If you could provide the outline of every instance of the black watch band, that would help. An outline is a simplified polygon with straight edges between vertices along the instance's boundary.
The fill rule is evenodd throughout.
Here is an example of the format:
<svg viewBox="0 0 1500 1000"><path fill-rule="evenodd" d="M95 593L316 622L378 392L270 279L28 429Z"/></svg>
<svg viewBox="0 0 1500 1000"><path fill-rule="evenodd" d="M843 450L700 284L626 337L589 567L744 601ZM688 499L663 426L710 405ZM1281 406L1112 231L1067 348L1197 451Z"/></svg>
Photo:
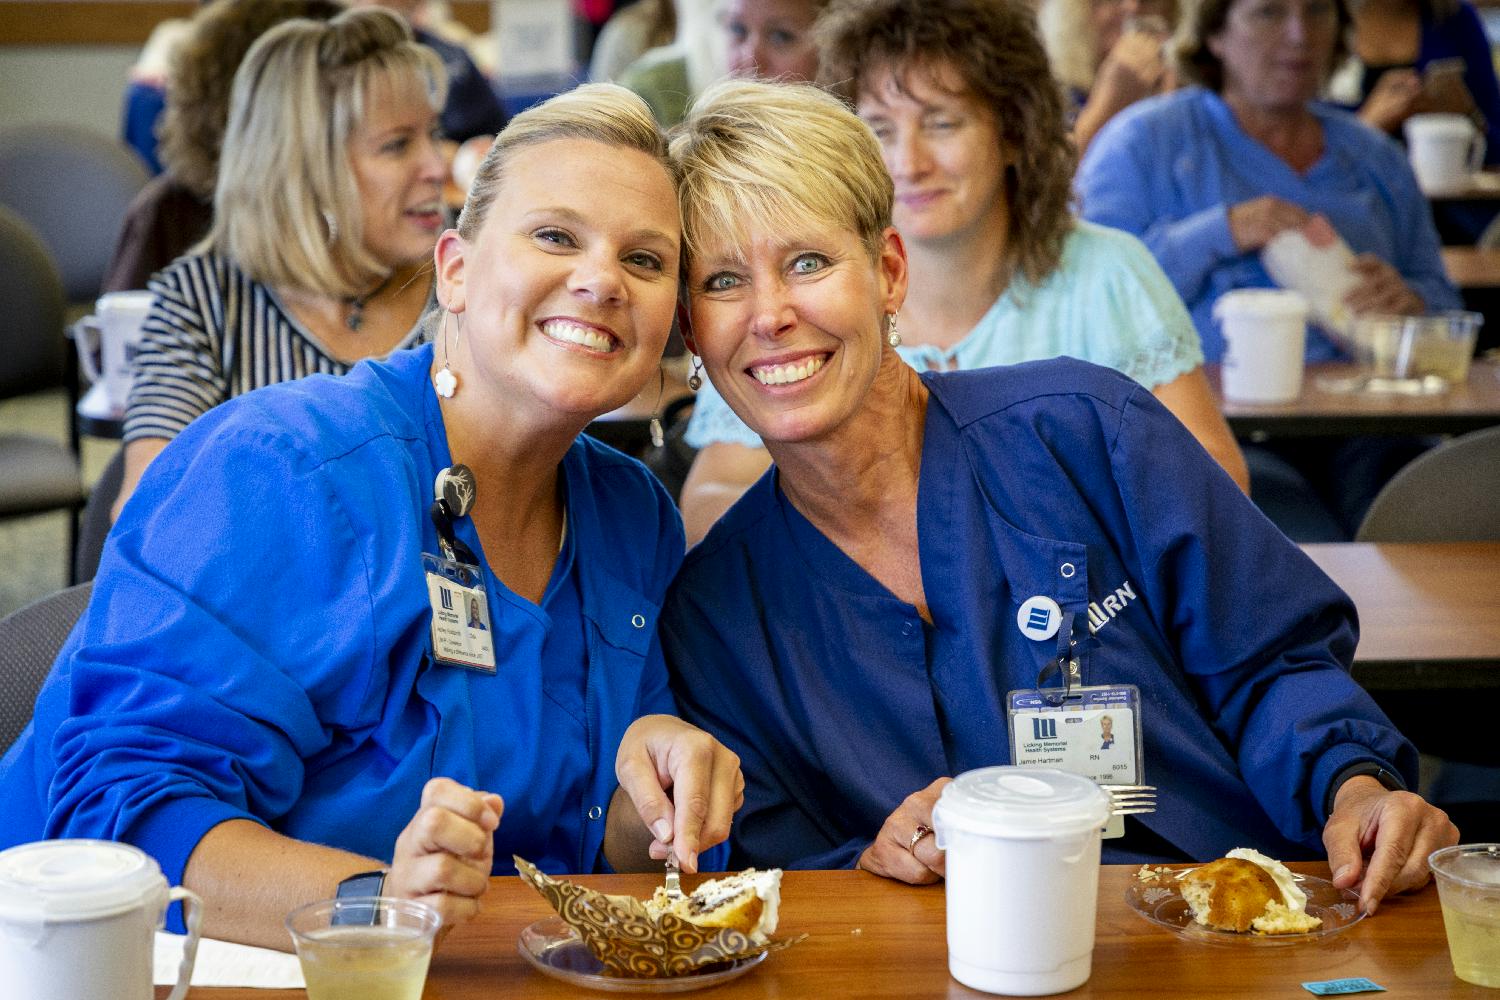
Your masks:
<svg viewBox="0 0 1500 1000"><path fill-rule="evenodd" d="M340 881L334 898L341 901L382 896L387 870L383 869L355 874ZM333 925L374 925L377 921L377 906L364 906L342 907L336 910L331 920Z"/></svg>
<svg viewBox="0 0 1500 1000"><path fill-rule="evenodd" d="M1350 779L1361 776L1369 776L1374 778L1386 789L1392 791L1406 791L1407 786L1401 777L1378 763L1367 760L1350 764L1338 772L1329 787L1325 812L1331 814L1338 790Z"/></svg>

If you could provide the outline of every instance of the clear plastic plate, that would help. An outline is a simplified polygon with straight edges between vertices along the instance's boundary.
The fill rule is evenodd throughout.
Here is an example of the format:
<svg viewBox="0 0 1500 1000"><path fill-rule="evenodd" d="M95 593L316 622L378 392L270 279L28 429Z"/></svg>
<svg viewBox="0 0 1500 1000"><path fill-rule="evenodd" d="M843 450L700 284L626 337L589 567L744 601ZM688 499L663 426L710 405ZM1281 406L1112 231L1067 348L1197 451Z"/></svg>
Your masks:
<svg viewBox="0 0 1500 1000"><path fill-rule="evenodd" d="M1130 908L1149 921L1189 940L1232 946L1291 946L1323 941L1346 930L1366 916L1358 904L1358 895L1352 891L1335 887L1330 881L1300 874L1293 876L1308 897L1307 913L1322 919L1322 925L1313 931L1301 934L1272 935L1215 930L1195 922L1191 910L1179 891L1179 878L1200 865L1150 865L1150 870L1166 872L1152 880L1136 880L1126 891L1125 898Z"/></svg>
<svg viewBox="0 0 1500 1000"><path fill-rule="evenodd" d="M674 993L695 991L717 985L745 974L763 962L769 953L763 952L752 957L708 966L696 972L668 978L637 978L613 976L604 973L602 964L587 948L574 930L557 916L535 922L522 930L518 943L519 952L541 973L584 988L618 993Z"/></svg>

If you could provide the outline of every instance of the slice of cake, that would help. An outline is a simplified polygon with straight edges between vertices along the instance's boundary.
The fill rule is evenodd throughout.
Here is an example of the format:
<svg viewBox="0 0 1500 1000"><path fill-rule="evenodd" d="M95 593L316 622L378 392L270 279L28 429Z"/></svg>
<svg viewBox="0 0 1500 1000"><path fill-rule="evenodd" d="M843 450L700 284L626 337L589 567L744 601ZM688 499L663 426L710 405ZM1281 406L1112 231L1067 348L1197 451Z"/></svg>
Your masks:
<svg viewBox="0 0 1500 1000"><path fill-rule="evenodd" d="M1229 852L1227 856L1185 874L1180 881L1180 892L1192 911L1195 922L1214 929L1242 933L1252 931L1263 934L1303 934L1321 926L1322 920L1306 913L1306 896L1286 866L1252 849L1240 848Z"/></svg>
<svg viewBox="0 0 1500 1000"><path fill-rule="evenodd" d="M653 919L669 913L699 927L732 929L744 934L757 944L766 942L777 927L781 869L764 870L749 869L742 872L707 881L701 884L689 895L673 899L659 886L645 906Z"/></svg>

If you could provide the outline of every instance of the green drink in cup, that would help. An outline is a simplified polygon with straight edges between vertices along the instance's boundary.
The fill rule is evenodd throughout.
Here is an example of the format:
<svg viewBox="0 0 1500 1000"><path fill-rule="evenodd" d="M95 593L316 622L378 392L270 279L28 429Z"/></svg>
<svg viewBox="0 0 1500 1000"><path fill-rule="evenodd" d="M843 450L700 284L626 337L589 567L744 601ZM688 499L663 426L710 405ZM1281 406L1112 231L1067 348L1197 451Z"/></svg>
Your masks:
<svg viewBox="0 0 1500 1000"><path fill-rule="evenodd" d="M1500 988L1500 844L1471 844L1444 848L1429 856L1429 865L1436 879L1453 967L1458 979L1484 987Z"/></svg>
<svg viewBox="0 0 1500 1000"><path fill-rule="evenodd" d="M437 909L421 902L381 897L324 900L295 909L286 919L302 968L309 1000L418 1000L422 994L435 936L441 922Z"/></svg>

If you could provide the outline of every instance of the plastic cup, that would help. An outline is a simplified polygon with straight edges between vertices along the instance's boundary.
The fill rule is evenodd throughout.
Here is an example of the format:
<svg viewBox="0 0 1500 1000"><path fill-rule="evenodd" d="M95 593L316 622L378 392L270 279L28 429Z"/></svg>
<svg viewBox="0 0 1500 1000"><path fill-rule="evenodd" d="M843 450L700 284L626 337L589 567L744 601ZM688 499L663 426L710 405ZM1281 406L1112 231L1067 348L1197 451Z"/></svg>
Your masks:
<svg viewBox="0 0 1500 1000"><path fill-rule="evenodd" d="M442 920L436 908L416 901L382 897L324 900L293 910L285 920L299 958L309 1000L420 1000L436 934Z"/></svg>
<svg viewBox="0 0 1500 1000"><path fill-rule="evenodd" d="M1049 768L998 766L965 772L944 788L932 816L938 846L946 851L946 915L950 973L959 983L985 992L1021 996L1045 995L1073 990L1089 979L1094 941L1102 829L1112 812L1109 796L1090 779Z"/></svg>
<svg viewBox="0 0 1500 1000"><path fill-rule="evenodd" d="M1450 311L1426 316L1365 316L1355 326L1355 355L1358 362L1368 367L1370 376L1395 379L1419 379L1434 375L1449 383L1461 383L1466 381L1483 316L1476 312Z"/></svg>
<svg viewBox="0 0 1500 1000"><path fill-rule="evenodd" d="M1427 861L1436 879L1453 968L1458 979L1480 986L1500 989L1500 844L1470 844L1445 848L1433 853Z"/></svg>
<svg viewBox="0 0 1500 1000"><path fill-rule="evenodd" d="M153 940L171 900L184 900L189 935L175 986L168 1000L179 1000L187 993L197 947L201 903L189 890L169 887L156 861L133 846L108 841L75 839L34 842L0 852L0 995L35 1000L148 1000L156 996L153 984Z"/></svg>
<svg viewBox="0 0 1500 1000"><path fill-rule="evenodd" d="M1292 290L1249 289L1226 292L1214 304L1212 316L1221 323L1226 348L1222 364L1222 386L1225 399L1251 403L1279 403L1297 399L1302 389L1308 301Z"/></svg>

